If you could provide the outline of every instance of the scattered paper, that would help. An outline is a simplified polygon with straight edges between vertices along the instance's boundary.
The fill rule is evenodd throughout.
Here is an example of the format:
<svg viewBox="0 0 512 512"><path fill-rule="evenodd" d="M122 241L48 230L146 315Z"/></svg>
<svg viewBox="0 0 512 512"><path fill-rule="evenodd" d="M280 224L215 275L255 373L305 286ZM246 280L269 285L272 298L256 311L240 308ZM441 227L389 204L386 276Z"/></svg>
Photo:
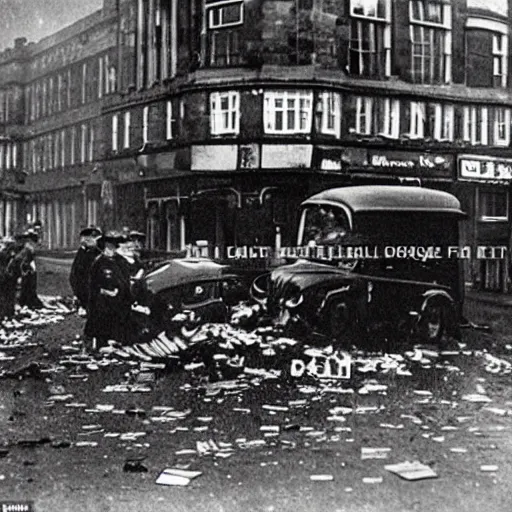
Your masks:
<svg viewBox="0 0 512 512"><path fill-rule="evenodd" d="M438 475L433 471L430 467L423 464L418 461L412 462L405 462L397 464L390 465L386 465L385 468L388 471L397 475L406 480L412 481L433 478L437 478Z"/></svg>

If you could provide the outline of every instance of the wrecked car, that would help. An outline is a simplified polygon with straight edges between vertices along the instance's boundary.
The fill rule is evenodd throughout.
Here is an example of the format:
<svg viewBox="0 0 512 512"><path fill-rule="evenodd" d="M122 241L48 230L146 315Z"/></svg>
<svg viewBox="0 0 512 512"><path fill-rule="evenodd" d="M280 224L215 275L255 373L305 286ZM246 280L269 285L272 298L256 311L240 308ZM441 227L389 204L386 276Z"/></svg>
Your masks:
<svg viewBox="0 0 512 512"><path fill-rule="evenodd" d="M191 312L196 323L215 322L223 322L227 320L231 307L246 297L244 284L239 276L231 272L228 266L219 264L204 258L184 258L168 260L149 272L143 277L138 294L140 304L148 306L151 312L151 319L155 324L165 328L176 314L183 312Z"/></svg>
<svg viewBox="0 0 512 512"><path fill-rule="evenodd" d="M458 200L449 193L420 187L372 185L328 189L302 202L296 251L282 251L289 262L256 279L251 288L252 297L265 306L270 316L283 326L295 325L340 341L356 342L377 334L395 339L397 335L414 336L431 343L439 343L445 334L458 337L463 297L463 281L461 259L452 256L451 249L458 248L459 238L458 221L465 217Z"/></svg>

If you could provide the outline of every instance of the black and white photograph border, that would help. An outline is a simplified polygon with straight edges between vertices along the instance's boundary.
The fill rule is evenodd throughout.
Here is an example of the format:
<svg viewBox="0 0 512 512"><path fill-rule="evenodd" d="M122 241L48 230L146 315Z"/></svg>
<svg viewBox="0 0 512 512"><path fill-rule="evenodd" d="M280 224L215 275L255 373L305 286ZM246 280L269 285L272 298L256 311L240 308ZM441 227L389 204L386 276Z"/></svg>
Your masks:
<svg viewBox="0 0 512 512"><path fill-rule="evenodd" d="M0 512L15 511L345 512L509 510L512 433L512 268L511 264L512 102L512 0L21 0L0 0L0 459Z"/></svg>

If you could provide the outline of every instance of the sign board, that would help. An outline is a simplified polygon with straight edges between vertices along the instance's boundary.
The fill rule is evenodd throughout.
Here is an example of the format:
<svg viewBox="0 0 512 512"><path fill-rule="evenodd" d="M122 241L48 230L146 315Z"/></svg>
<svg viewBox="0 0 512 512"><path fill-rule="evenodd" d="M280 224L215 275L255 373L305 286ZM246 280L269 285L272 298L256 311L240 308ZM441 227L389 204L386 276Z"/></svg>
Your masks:
<svg viewBox="0 0 512 512"><path fill-rule="evenodd" d="M422 177L443 177L450 178L453 161L453 156L434 153L399 151L387 151L369 150L367 165L373 169L394 174L411 174Z"/></svg>
<svg viewBox="0 0 512 512"><path fill-rule="evenodd" d="M471 181L508 181L512 180L512 159L508 159L475 155L461 155L459 158L459 179Z"/></svg>

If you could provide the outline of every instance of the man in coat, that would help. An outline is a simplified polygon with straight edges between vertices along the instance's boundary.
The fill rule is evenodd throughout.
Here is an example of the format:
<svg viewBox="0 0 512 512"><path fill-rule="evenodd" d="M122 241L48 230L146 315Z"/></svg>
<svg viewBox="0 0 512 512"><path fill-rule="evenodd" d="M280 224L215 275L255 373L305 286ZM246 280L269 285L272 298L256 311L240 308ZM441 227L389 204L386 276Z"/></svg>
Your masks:
<svg viewBox="0 0 512 512"><path fill-rule="evenodd" d="M0 244L0 319L14 317L15 308L16 294L18 275L15 266L12 262L18 251L16 244L13 238L4 238Z"/></svg>
<svg viewBox="0 0 512 512"><path fill-rule="evenodd" d="M131 308L133 301L129 276L119 263L116 250L120 243L127 239L119 232L111 231L101 237L98 244L102 252L93 263L90 270L89 279L88 314L85 329L85 336L93 341L92 348L100 348L107 345L109 340L114 340L120 343L128 343L133 334Z"/></svg>
<svg viewBox="0 0 512 512"><path fill-rule="evenodd" d="M89 282L89 273L92 265L96 258L102 253L98 246L98 241L102 234L101 230L98 227L92 226L83 229L80 233L80 246L76 254L72 265L69 279L72 290L78 300L79 305L83 313L87 308L88 304Z"/></svg>

